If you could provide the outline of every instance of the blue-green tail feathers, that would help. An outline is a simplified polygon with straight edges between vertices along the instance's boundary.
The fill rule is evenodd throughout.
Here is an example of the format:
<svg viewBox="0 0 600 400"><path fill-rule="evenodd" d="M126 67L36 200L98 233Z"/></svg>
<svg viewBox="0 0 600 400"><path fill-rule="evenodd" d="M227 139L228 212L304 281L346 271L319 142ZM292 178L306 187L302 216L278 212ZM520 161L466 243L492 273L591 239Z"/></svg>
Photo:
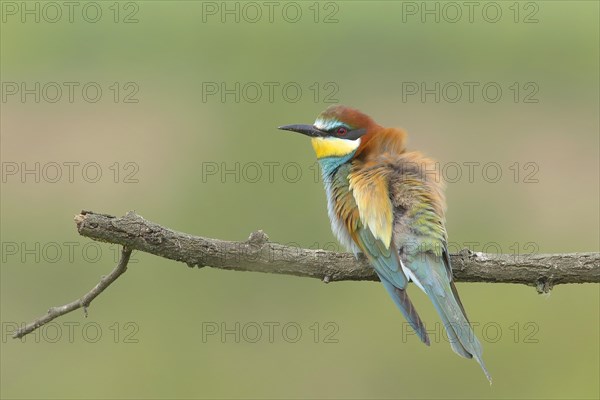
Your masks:
<svg viewBox="0 0 600 400"><path fill-rule="evenodd" d="M491 384L492 379L484 364L482 357L482 346L476 337L467 317L455 287L448 273L449 269L442 259L431 254L422 254L410 263L410 268L418 279L432 302L444 325L452 348L456 353L466 358L475 358L480 365Z"/></svg>
<svg viewBox="0 0 600 400"><path fill-rule="evenodd" d="M393 244L388 248L372 236L370 230L362 228L357 231L358 243L376 271L382 283L405 318L422 341L426 344L431 344L425 327L408 296L406 292L409 277L417 283L425 292L432 302L444 325L448 335L452 349L458 354L466 358L475 358L491 383L491 378L482 360L482 348L471 327L453 282L449 258L445 249L441 258L430 251L406 254L406 262L401 261L399 253Z"/></svg>
<svg viewBox="0 0 600 400"><path fill-rule="evenodd" d="M405 289L400 289L396 287L379 274L379 278L393 300L413 329L424 343L429 346L431 344L425 327L408 296Z"/></svg>

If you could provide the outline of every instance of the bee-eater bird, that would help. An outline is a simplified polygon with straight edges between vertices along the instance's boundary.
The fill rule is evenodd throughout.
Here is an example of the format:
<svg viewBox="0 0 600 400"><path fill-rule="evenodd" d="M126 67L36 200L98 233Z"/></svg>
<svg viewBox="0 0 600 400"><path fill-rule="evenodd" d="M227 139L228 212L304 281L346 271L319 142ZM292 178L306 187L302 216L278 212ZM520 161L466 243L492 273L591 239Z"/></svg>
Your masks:
<svg viewBox="0 0 600 400"><path fill-rule="evenodd" d="M482 348L471 327L453 281L452 272L447 247L447 235L445 227L445 201L443 184L435 173L434 161L417 152L409 152L405 150L406 134L401 129L381 127L373 119L357 110L336 104L328 108L318 116L313 125L285 125L278 129L297 132L309 136L321 168L328 202L328 212L333 232L341 243L356 254L364 253L397 306L422 341L429 346L429 338L425 327L407 294L407 283L412 280L429 297L443 322L453 350L462 357L476 359L491 383L491 378L482 360Z"/></svg>

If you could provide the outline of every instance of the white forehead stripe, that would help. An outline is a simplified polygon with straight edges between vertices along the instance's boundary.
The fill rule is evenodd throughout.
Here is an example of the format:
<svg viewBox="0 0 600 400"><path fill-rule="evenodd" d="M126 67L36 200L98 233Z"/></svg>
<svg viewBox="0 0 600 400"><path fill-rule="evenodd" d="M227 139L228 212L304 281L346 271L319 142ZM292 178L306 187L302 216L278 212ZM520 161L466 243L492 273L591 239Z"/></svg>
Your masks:
<svg viewBox="0 0 600 400"><path fill-rule="evenodd" d="M314 123L314 125L317 129L326 131L331 129L337 126L342 126L345 124L340 123L340 122L333 119L326 120L320 119L322 118L317 118L317 119Z"/></svg>

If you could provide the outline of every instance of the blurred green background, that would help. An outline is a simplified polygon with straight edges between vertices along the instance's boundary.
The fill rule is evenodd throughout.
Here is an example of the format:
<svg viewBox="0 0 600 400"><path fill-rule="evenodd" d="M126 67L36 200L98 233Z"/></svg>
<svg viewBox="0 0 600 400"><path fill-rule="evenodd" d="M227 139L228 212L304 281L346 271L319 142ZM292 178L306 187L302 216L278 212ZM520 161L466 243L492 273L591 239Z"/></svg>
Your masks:
<svg viewBox="0 0 600 400"><path fill-rule="evenodd" d="M277 275L198 269L137 252L128 272L92 304L87 320L79 310L21 341L9 338L14 327L83 294L114 267L117 246L94 243L78 235L71 217L82 209L119 215L133 209L148 219L187 233L230 240L243 240L260 227L275 241L309 247L336 247L327 216L324 192L316 174L314 154L306 138L276 130L281 124L308 123L331 102L354 106L372 115L381 124L406 128L411 145L449 166L459 163L463 176L448 185L448 232L454 246L509 253L599 251L599 4L594 1L555 1L478 3L470 22L467 7L458 2L462 17L447 3L343 1L275 3L272 16L264 3L165 1L75 3L71 21L65 5L59 18L53 5L3 1L1 34L2 138L1 397L11 398L599 398L599 287L595 284L558 286L548 295L537 295L532 287L504 284L457 284L484 348L484 358L495 381L491 388L476 363L456 357L442 334L437 315L423 294L412 287L410 293L433 338L430 349L409 334L402 317L377 283L334 283ZM453 92L440 93L440 101L403 92L409 84L480 82L470 103L466 90L455 103ZM480 88L492 81L503 90L498 102L485 101ZM496 182L481 171L486 163L498 163L503 176ZM224 82L230 89L240 82L239 96L207 93ZM479 162L471 183L465 162ZM39 164L39 177L20 173ZM425 6L439 10L439 17L422 13ZM208 335L208 327L235 333ZM75 82L72 101L64 82ZM22 99L21 83L34 91ZM265 81L276 85L270 99ZM252 344L258 324L263 335ZM103 95L91 103L98 85ZM56 103L56 84L64 90ZM75 165L72 183L67 165ZM303 330L294 344L295 328ZM56 180L56 164L63 174Z"/></svg>

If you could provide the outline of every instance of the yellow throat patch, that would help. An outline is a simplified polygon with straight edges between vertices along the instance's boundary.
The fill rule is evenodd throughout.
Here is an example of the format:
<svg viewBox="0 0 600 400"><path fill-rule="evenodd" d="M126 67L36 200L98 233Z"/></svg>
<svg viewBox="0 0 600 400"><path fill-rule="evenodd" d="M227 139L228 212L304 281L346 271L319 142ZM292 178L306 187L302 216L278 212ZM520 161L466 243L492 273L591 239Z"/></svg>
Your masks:
<svg viewBox="0 0 600 400"><path fill-rule="evenodd" d="M355 140L350 140L331 137L316 137L311 139L311 143L318 158L333 157L342 157L351 153L357 149L360 144L360 138Z"/></svg>

